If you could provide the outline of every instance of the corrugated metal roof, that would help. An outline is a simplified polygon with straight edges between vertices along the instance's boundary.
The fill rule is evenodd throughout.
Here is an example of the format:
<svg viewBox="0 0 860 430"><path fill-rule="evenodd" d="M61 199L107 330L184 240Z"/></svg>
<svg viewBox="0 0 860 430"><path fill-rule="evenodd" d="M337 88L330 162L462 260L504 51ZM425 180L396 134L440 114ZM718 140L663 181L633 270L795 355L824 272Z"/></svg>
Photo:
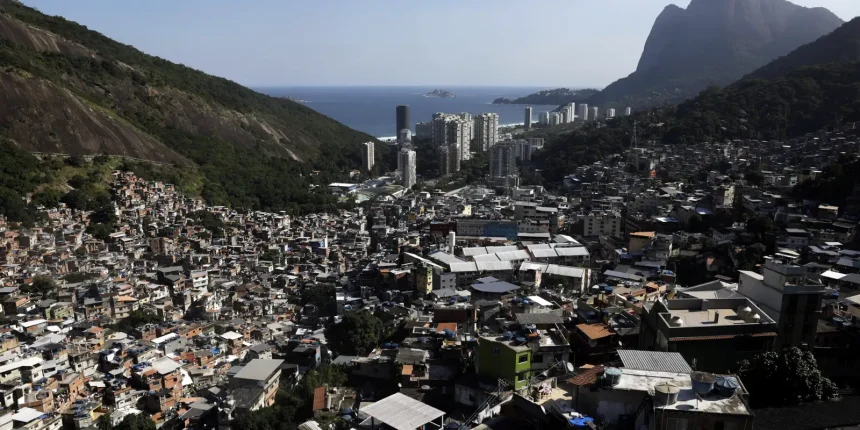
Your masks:
<svg viewBox="0 0 860 430"><path fill-rule="evenodd" d="M428 257L434 260L447 264L453 264L457 263L464 262L464 260L458 258L451 254L446 253L441 251L439 251L429 255Z"/></svg>
<svg viewBox="0 0 860 430"><path fill-rule="evenodd" d="M555 249L556 253L560 256L586 256L590 255L588 251L585 247L579 246L567 246L563 247L556 247Z"/></svg>
<svg viewBox="0 0 860 430"><path fill-rule="evenodd" d="M475 272L478 270L475 262L460 262L458 263L453 263L449 264L450 272L455 273L471 272Z"/></svg>
<svg viewBox="0 0 860 430"><path fill-rule="evenodd" d="M569 277L582 278L584 275L584 269L575 267L564 266L549 264L544 272L551 275L556 275L560 276Z"/></svg>
<svg viewBox="0 0 860 430"><path fill-rule="evenodd" d="M486 262L499 261L497 254L485 254L481 255L477 255L473 256L474 261L477 262Z"/></svg>
<svg viewBox="0 0 860 430"><path fill-rule="evenodd" d="M398 430L413 430L441 417L444 416L444 412L400 393L396 393L368 406L362 408L362 412Z"/></svg>
<svg viewBox="0 0 860 430"><path fill-rule="evenodd" d="M480 262L476 262L477 269L480 271L512 271L513 267L509 261L482 261Z"/></svg>
<svg viewBox="0 0 860 430"><path fill-rule="evenodd" d="M534 249L536 250L531 250L532 255L536 258L553 258L558 256L558 255L554 249Z"/></svg>
<svg viewBox="0 0 860 430"><path fill-rule="evenodd" d="M548 265L543 263L539 263L526 261L521 264L519 270L523 272L531 270L545 272Z"/></svg>
<svg viewBox="0 0 860 430"><path fill-rule="evenodd" d="M467 257L471 257L479 255L484 255L488 253L487 249L484 247L470 247L468 248L464 248L462 249L463 255Z"/></svg>
<svg viewBox="0 0 860 430"><path fill-rule="evenodd" d="M513 251L502 252L495 254L499 260L504 261L513 261L528 260L530 257L528 253L524 250L517 250Z"/></svg>
<svg viewBox="0 0 860 430"><path fill-rule="evenodd" d="M507 252L516 251L519 249L515 246L487 246L486 249L488 253L496 253Z"/></svg>
<svg viewBox="0 0 860 430"><path fill-rule="evenodd" d="M680 353L674 352L648 351L638 350L617 350L619 356L625 368L639 370L678 373L691 373L692 369Z"/></svg>

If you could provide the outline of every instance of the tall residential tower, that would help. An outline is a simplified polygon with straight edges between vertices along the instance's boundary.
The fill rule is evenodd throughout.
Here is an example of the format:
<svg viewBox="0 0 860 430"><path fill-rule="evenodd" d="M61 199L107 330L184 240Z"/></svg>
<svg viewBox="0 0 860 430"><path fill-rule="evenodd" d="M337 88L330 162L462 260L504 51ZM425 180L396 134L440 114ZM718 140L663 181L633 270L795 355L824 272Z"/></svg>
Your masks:
<svg viewBox="0 0 860 430"><path fill-rule="evenodd" d="M416 182L416 152L412 150L404 149L398 154L399 158L399 164L401 167L402 185L407 188L411 188Z"/></svg>
<svg viewBox="0 0 860 430"><path fill-rule="evenodd" d="M411 130L410 119L410 107L407 105L401 105L396 107L396 125L395 136L400 136L401 130L406 129Z"/></svg>
<svg viewBox="0 0 860 430"><path fill-rule="evenodd" d="M484 113L475 117L474 125L475 149L484 152L488 151L495 145L498 140L498 134L499 118L498 114L492 113Z"/></svg>
<svg viewBox="0 0 860 430"><path fill-rule="evenodd" d="M375 163L375 146L374 142L370 141L363 144L364 146L362 153L362 166L365 170L370 171L373 167Z"/></svg>
<svg viewBox="0 0 860 430"><path fill-rule="evenodd" d="M531 129L532 121L532 115L533 111L532 107L526 107L524 113L524 127L525 131L529 131Z"/></svg>

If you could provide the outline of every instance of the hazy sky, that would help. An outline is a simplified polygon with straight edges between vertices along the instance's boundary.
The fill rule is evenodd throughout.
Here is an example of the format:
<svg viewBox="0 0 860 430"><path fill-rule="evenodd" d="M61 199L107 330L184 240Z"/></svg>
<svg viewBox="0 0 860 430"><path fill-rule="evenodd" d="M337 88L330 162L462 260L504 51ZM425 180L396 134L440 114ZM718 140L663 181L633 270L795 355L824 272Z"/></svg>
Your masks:
<svg viewBox="0 0 860 430"><path fill-rule="evenodd" d="M251 86L278 85L464 85L555 86L603 86L634 71L654 19L669 2L686 7L690 0L251 0L241 1L213 0L23 0L46 13L65 17L146 52ZM794 0L799 5L826 7L846 21L860 14L860 0Z"/></svg>

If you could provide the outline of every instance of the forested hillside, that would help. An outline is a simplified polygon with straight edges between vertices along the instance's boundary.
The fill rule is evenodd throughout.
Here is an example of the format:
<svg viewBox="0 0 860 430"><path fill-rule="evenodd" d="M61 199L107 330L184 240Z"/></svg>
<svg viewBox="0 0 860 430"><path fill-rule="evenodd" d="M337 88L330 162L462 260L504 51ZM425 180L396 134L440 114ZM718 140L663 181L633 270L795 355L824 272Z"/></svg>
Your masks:
<svg viewBox="0 0 860 430"><path fill-rule="evenodd" d="M230 81L154 57L63 18L48 16L12 0L0 1L0 134L23 150L67 154L112 154L154 160L197 171L203 176L202 195L211 203L262 209L283 209L290 205L325 204L327 199L311 190L310 172L318 170L317 183L336 178L360 164L360 143L373 139L293 101L263 95Z"/></svg>

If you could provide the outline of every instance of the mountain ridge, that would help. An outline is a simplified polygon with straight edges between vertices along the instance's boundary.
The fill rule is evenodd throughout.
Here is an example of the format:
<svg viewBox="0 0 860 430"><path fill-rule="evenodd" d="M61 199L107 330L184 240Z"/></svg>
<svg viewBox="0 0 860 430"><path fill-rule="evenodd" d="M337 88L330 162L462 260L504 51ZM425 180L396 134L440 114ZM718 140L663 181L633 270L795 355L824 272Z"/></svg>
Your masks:
<svg viewBox="0 0 860 430"><path fill-rule="evenodd" d="M314 181L336 180L361 163L361 143L376 140L300 104L256 92L237 83L152 56L60 17L50 16L12 0L0 0L0 135L29 151L76 155L111 154L171 163L200 170L205 176L202 196L212 203L266 209L279 209L289 204L323 199L316 197L308 175L314 170Z"/></svg>
<svg viewBox="0 0 860 430"><path fill-rule="evenodd" d="M590 105L609 107L631 106L641 108L681 101L712 85L725 86L778 57L835 29L844 22L824 8L805 8L783 0L693 0L686 9L671 5L664 8L656 19L645 45L636 70L628 76L614 82L589 100Z"/></svg>
<svg viewBox="0 0 860 430"><path fill-rule="evenodd" d="M831 63L860 61L860 16L844 24L832 32L825 35L812 42L804 45L789 53L746 75L744 79L769 79L780 76L802 67Z"/></svg>
<svg viewBox="0 0 860 430"><path fill-rule="evenodd" d="M511 100L511 99L503 97L493 100L492 104L523 104L546 105L562 105L572 102L579 103L599 92L595 89L581 89L557 88L556 89L544 90Z"/></svg>

